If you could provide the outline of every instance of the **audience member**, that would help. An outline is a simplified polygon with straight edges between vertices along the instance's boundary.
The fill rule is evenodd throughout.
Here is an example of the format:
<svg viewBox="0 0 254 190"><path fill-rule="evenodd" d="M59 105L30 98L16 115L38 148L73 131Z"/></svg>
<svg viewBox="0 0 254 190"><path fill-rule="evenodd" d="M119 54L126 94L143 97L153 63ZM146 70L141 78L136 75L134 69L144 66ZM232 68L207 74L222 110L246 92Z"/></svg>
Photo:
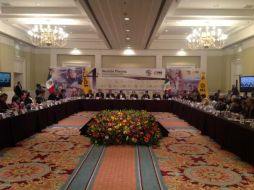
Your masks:
<svg viewBox="0 0 254 190"><path fill-rule="evenodd" d="M218 100L214 106L215 109L217 110L222 111L226 110L227 106L227 104L225 102L225 97L222 95L220 95L218 99Z"/></svg>
<svg viewBox="0 0 254 190"><path fill-rule="evenodd" d="M172 96L168 90L164 90L163 99L166 100L167 100L172 97Z"/></svg>
<svg viewBox="0 0 254 190"><path fill-rule="evenodd" d="M2 113L6 112L9 108L6 102L8 98L8 95L5 93L1 93L0 96L0 113Z"/></svg>
<svg viewBox="0 0 254 190"><path fill-rule="evenodd" d="M100 90L102 89L99 89L95 96L96 99L104 99L104 93Z"/></svg>
<svg viewBox="0 0 254 190"><path fill-rule="evenodd" d="M143 94L141 98L142 100L146 100L150 99L150 96L147 90L146 90L144 94Z"/></svg>
<svg viewBox="0 0 254 190"><path fill-rule="evenodd" d="M131 96L130 94L130 99L135 100L139 99L138 98L138 93L137 95L135 91L132 91Z"/></svg>
<svg viewBox="0 0 254 190"><path fill-rule="evenodd" d="M239 99L237 96L233 95L231 99L231 103L229 105L228 111L235 113L240 113L242 110L240 97Z"/></svg>
<svg viewBox="0 0 254 190"><path fill-rule="evenodd" d="M115 99L115 94L111 92L113 91L111 90L110 89L106 95L106 98L109 99Z"/></svg>
<svg viewBox="0 0 254 190"><path fill-rule="evenodd" d="M249 98L247 99L246 100L246 104L243 110L242 114L243 114L245 118L252 118L253 120L254 116L254 98Z"/></svg>
<svg viewBox="0 0 254 190"><path fill-rule="evenodd" d="M25 105L32 104L33 102L33 100L30 94L30 92L27 92L26 95L24 102Z"/></svg>
<svg viewBox="0 0 254 190"><path fill-rule="evenodd" d="M219 90L214 94L213 98L216 102L217 100L218 102L219 98L221 91Z"/></svg>
<svg viewBox="0 0 254 190"><path fill-rule="evenodd" d="M36 97L35 99L36 101L36 103L40 104L45 101L45 91L43 90L41 91L40 92Z"/></svg>
<svg viewBox="0 0 254 190"><path fill-rule="evenodd" d="M92 90L88 90L90 91L85 95L85 98L89 99L93 99L94 97L94 93L93 95Z"/></svg>
<svg viewBox="0 0 254 190"><path fill-rule="evenodd" d="M126 95L124 94L122 90L119 90L121 91L117 94L116 99L126 99Z"/></svg>
<svg viewBox="0 0 254 190"><path fill-rule="evenodd" d="M15 95L18 95L16 96L21 97L22 93L22 86L20 82L19 80L14 88Z"/></svg>
<svg viewBox="0 0 254 190"><path fill-rule="evenodd" d="M12 98L11 107L13 109L18 110L22 108L20 100L20 99L21 98L16 95L15 94Z"/></svg>
<svg viewBox="0 0 254 190"><path fill-rule="evenodd" d="M238 96L239 94L239 92L236 86L237 85L232 85L232 89L231 92L232 90L232 95L234 95Z"/></svg>
<svg viewBox="0 0 254 190"><path fill-rule="evenodd" d="M152 98L155 100L161 100L161 94L160 96L159 92L156 91L153 95Z"/></svg>

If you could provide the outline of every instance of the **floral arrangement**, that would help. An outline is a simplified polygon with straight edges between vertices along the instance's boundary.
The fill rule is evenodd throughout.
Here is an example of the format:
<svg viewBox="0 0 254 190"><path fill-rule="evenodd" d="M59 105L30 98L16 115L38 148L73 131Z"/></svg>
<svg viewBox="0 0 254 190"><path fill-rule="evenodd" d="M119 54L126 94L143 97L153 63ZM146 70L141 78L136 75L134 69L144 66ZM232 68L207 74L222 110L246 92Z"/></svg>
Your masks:
<svg viewBox="0 0 254 190"><path fill-rule="evenodd" d="M161 136L161 132L157 122L156 121L154 116L149 113L145 111L127 110L106 110L97 114L88 124L88 128L86 133L91 139L92 143L101 145L120 144L133 144L148 145L157 144Z"/></svg>

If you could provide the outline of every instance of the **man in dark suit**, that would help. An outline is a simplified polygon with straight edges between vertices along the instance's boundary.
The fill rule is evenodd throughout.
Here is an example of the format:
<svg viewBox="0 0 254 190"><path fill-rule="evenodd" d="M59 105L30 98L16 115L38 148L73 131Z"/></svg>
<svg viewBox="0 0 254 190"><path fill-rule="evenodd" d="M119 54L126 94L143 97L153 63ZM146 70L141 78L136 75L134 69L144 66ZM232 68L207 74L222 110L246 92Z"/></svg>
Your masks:
<svg viewBox="0 0 254 190"><path fill-rule="evenodd" d="M167 100L172 97L168 90L165 90L163 95L163 99L166 100Z"/></svg>
<svg viewBox="0 0 254 190"><path fill-rule="evenodd" d="M108 90L110 91L106 94L106 99L115 99L115 95L116 94L112 93L112 90Z"/></svg>
<svg viewBox="0 0 254 190"><path fill-rule="evenodd" d="M146 100L150 99L150 94L149 96L147 89L144 94L143 94L141 98L142 100Z"/></svg>
<svg viewBox="0 0 254 190"><path fill-rule="evenodd" d="M93 95L92 90L89 90L89 91L85 96L86 99L93 99L94 97L94 93Z"/></svg>
<svg viewBox="0 0 254 190"><path fill-rule="evenodd" d="M19 80L14 88L14 91L17 96L20 97L21 97L22 93L22 86L20 82Z"/></svg>
<svg viewBox="0 0 254 190"><path fill-rule="evenodd" d="M161 100L161 95L157 92L156 91L153 95L153 99L156 100Z"/></svg>
<svg viewBox="0 0 254 190"><path fill-rule="evenodd" d="M131 96L130 94L130 99L134 100L138 99L138 96L135 91L132 91Z"/></svg>
<svg viewBox="0 0 254 190"><path fill-rule="evenodd" d="M95 96L96 99L104 99L104 93L99 89Z"/></svg>
<svg viewBox="0 0 254 190"><path fill-rule="evenodd" d="M121 100L122 99L126 99L126 95L124 94L122 90L121 89L119 93L118 93L116 98Z"/></svg>

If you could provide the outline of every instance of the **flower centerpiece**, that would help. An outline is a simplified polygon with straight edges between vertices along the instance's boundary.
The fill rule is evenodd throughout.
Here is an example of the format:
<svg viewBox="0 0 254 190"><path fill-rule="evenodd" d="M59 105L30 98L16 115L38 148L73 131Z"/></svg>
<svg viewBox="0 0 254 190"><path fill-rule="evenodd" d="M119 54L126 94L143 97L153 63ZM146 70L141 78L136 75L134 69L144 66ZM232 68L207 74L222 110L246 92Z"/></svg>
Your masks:
<svg viewBox="0 0 254 190"><path fill-rule="evenodd" d="M86 134L91 139L92 143L101 145L120 144L133 144L148 145L157 144L161 136L161 132L157 122L156 123L155 117L151 114L145 111L127 110L104 110L99 113L87 124L88 126Z"/></svg>

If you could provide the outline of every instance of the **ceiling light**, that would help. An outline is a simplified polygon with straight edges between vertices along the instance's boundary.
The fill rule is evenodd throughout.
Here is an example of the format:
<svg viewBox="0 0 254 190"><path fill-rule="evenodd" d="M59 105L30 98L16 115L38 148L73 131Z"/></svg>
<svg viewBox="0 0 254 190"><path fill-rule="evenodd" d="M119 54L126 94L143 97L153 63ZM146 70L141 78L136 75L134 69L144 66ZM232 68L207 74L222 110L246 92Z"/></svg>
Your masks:
<svg viewBox="0 0 254 190"><path fill-rule="evenodd" d="M125 21L129 21L131 19L129 17L125 17L124 19Z"/></svg>
<svg viewBox="0 0 254 190"><path fill-rule="evenodd" d="M75 55L81 55L81 51L79 49L75 48L70 52L70 54Z"/></svg>
<svg viewBox="0 0 254 190"><path fill-rule="evenodd" d="M128 55L126 56L135 55L136 54L134 50L129 47L130 48L128 48L123 51L123 55Z"/></svg>
<svg viewBox="0 0 254 190"><path fill-rule="evenodd" d="M66 45L68 36L68 32L67 34L62 27L49 25L35 25L32 29L27 32L30 37L32 42L35 46L46 47L62 47Z"/></svg>
<svg viewBox="0 0 254 190"><path fill-rule="evenodd" d="M236 24L234 20L182 20L180 21L176 21L176 25L179 26L232 26Z"/></svg>
<svg viewBox="0 0 254 190"><path fill-rule="evenodd" d="M128 32L132 31L129 29L124 30L127 32Z"/></svg>
<svg viewBox="0 0 254 190"><path fill-rule="evenodd" d="M31 25L79 25L80 23L80 21L76 19L67 19L53 18L55 19L49 18L40 18L36 17L38 18L19 18L17 19L19 23Z"/></svg>
<svg viewBox="0 0 254 190"><path fill-rule="evenodd" d="M130 37L126 37L126 39L128 42L131 38Z"/></svg>
<svg viewBox="0 0 254 190"><path fill-rule="evenodd" d="M182 49L178 51L177 54L179 56L186 56L187 53L183 50L185 49Z"/></svg>
<svg viewBox="0 0 254 190"><path fill-rule="evenodd" d="M192 49L212 48L218 48L216 49L222 48L224 44L226 39L227 39L227 35L223 33L221 29L214 26L213 27L207 26L205 27L194 28L191 34L188 35L186 39L187 39L188 43L188 47Z"/></svg>

